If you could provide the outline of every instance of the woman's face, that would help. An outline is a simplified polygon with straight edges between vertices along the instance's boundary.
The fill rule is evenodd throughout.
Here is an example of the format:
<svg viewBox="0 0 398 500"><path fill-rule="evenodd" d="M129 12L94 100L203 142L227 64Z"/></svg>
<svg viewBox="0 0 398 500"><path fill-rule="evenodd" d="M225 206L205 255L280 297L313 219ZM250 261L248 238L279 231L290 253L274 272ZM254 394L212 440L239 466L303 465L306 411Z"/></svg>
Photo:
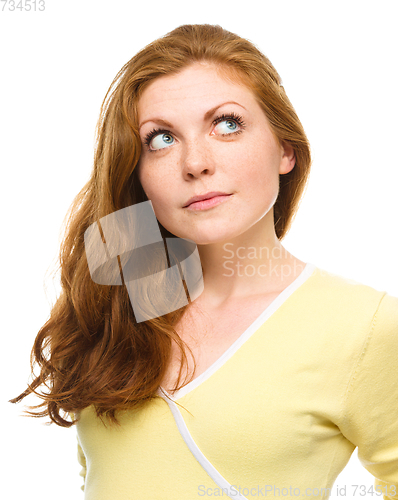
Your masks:
<svg viewBox="0 0 398 500"><path fill-rule="evenodd" d="M222 76L212 64L195 63L175 75L162 76L151 82L143 92L138 104L138 113L142 151L138 165L138 177L160 223L175 236L193 240L197 245L227 241L243 233L265 217L269 217L273 228L273 206L278 195L279 175L289 172L295 165L294 151L291 146L281 147L273 136L267 118L250 90L240 82L233 83ZM206 210L196 211L184 207L191 197L216 191L230 194L223 202ZM153 133L154 128L162 130Z"/></svg>

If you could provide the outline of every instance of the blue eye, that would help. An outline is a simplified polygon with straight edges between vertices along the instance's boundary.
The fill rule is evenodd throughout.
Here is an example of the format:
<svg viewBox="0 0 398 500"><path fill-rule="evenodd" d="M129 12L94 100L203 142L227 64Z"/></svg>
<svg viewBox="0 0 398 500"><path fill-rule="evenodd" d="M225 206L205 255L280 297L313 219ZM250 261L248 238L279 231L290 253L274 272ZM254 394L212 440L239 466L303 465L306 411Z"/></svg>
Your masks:
<svg viewBox="0 0 398 500"><path fill-rule="evenodd" d="M159 134L153 138L151 142L152 145L152 149L161 149L168 146L173 143L174 140L172 136L168 133L162 133L164 134Z"/></svg>
<svg viewBox="0 0 398 500"><path fill-rule="evenodd" d="M233 112L232 113L224 114L224 113L214 119L213 124L215 125L215 129L221 128L219 135L223 135L238 134L242 132L245 129L246 125L243 120L242 116L241 116Z"/></svg>
<svg viewBox="0 0 398 500"><path fill-rule="evenodd" d="M224 135L236 131L238 127L237 123L235 121L228 119L229 120L224 120L218 123L216 127L216 128L220 128L221 125L221 127L223 136Z"/></svg>
<svg viewBox="0 0 398 500"><path fill-rule="evenodd" d="M174 139L168 130L154 129L148 133L144 140L144 143L147 147L149 152L156 151L160 149L163 149L173 144Z"/></svg>

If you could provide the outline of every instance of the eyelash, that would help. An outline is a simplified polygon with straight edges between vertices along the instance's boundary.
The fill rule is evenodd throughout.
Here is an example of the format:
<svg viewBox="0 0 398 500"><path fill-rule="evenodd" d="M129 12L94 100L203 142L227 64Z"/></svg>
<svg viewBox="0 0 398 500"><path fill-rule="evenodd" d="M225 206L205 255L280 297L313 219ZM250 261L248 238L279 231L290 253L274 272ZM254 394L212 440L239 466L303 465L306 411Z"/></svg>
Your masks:
<svg viewBox="0 0 398 500"><path fill-rule="evenodd" d="M241 129L231 133L227 134L219 134L222 136L232 135L236 134L240 134L246 125L242 117L243 116L238 115L233 112L228 114L222 114L217 117L213 120L212 125L216 125L220 122L230 120L235 121L241 128ZM155 152L160 150L153 150L149 148L151 140L156 136L160 134L164 134L166 133L172 135L168 130L156 128L151 131L145 136L144 143L147 148L148 152Z"/></svg>

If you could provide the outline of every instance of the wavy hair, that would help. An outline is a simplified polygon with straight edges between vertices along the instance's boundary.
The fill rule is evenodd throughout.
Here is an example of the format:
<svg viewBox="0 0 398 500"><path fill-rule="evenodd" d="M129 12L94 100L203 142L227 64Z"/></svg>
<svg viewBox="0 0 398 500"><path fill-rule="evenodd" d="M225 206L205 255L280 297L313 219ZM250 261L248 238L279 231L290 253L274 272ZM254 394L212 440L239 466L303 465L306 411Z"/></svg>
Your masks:
<svg viewBox="0 0 398 500"><path fill-rule="evenodd" d="M215 63L224 76L240 81L251 89L267 117L273 133L281 145L282 140L293 145L296 159L294 168L288 173L280 176L279 191L274 207L274 221L276 236L281 240L288 231L296 212L308 178L311 161L310 146L302 125L281 84L281 78L267 57L251 42L216 25L182 25L146 46L122 67L111 84L102 103L97 127L93 169L89 180L73 200L63 223L65 230L60 247L58 269L60 273L61 291L47 321L38 332L31 353L32 381L24 392L10 401L16 404L32 392L44 401L30 408L29 415L39 417L47 416L58 425L68 427L77 422L66 418L93 404L98 417L106 416L114 423L118 423L116 411L138 408L155 397L168 365L173 340L181 351L181 363L175 391L186 385L180 383L183 368L187 361L185 351L187 347L174 328L190 304L189 294L187 305L163 316L137 323L125 286L99 285L92 281L85 252L84 233L89 226L108 214L148 200L140 184L135 168L141 155L141 142L138 130L137 102L148 84L158 77L177 73L194 62ZM162 238L174 237L159 223ZM161 269L161 264L152 258L154 269ZM39 375L33 375L36 364L40 369ZM162 273L159 273L159 286L162 290Z"/></svg>

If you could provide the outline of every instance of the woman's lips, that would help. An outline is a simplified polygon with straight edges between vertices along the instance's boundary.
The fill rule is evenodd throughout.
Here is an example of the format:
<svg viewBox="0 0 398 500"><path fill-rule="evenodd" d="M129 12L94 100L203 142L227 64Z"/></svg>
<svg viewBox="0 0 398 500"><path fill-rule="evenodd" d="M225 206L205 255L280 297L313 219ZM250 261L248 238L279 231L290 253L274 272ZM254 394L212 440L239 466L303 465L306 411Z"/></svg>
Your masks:
<svg viewBox="0 0 398 500"><path fill-rule="evenodd" d="M220 195L209 199L196 202L193 203L186 207L185 208L189 210L196 211L205 210L213 207L223 202L232 195Z"/></svg>

